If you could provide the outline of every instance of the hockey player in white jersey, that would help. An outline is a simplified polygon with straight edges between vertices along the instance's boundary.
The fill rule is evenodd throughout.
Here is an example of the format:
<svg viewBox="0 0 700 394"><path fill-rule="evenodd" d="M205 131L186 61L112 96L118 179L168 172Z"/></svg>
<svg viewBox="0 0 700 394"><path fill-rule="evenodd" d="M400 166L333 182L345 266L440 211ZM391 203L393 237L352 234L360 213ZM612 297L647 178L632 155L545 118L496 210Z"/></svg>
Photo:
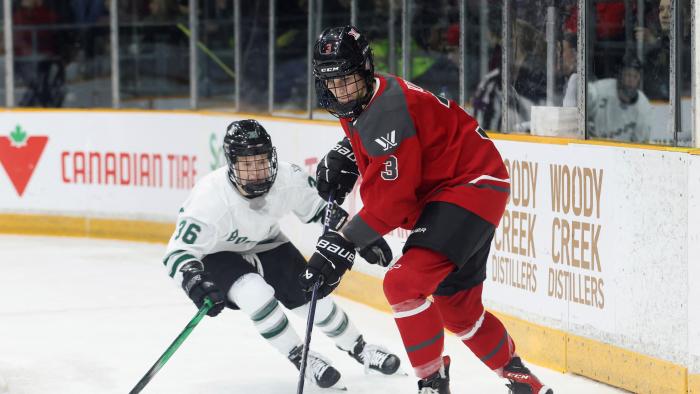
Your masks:
<svg viewBox="0 0 700 394"><path fill-rule="evenodd" d="M604 138L619 141L643 143L650 141L652 108L645 94L639 89L641 80L642 63L633 55L628 55L624 58L617 78L602 79L589 84L588 99L588 113L589 133L592 138Z"/></svg>
<svg viewBox="0 0 700 394"><path fill-rule="evenodd" d="M203 177L195 186L180 210L175 231L169 242L164 264L168 274L182 287L199 309L207 296L215 303L208 315L215 316L226 307L240 310L248 315L261 335L299 369L302 355L302 340L290 325L280 303L305 319L308 312L307 293L302 290L297 278L306 268L306 261L297 249L280 230L278 222L285 215L292 212L303 222L319 222L324 216L326 204L317 194L310 177L298 166L277 160L276 151L266 130L255 119L232 122L227 129L223 145L227 165ZM365 366L365 370L375 370L385 374L393 374L399 369L400 359L385 349L367 344L348 316L333 300L330 295L318 300L314 322L337 346ZM325 388L339 384L340 373L324 358L312 350L308 356L307 377L319 386ZM391 248L382 240L372 248L362 251L368 260L391 259ZM348 214L334 204L330 229L340 229Z"/></svg>

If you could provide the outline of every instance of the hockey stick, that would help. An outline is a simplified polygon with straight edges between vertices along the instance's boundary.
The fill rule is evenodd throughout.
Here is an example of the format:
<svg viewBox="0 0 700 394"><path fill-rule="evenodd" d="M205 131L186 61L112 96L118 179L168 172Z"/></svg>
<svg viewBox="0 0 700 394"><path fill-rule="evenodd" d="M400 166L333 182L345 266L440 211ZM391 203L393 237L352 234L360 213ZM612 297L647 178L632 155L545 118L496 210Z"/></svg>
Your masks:
<svg viewBox="0 0 700 394"><path fill-rule="evenodd" d="M137 394L141 392L144 387L148 384L174 353L213 306L212 302L208 297L204 299L204 303L197 313L173 342L166 350L163 354L154 364L129 393L130 394Z"/></svg>
<svg viewBox="0 0 700 394"><path fill-rule="evenodd" d="M305 341L302 354L302 359L300 365L300 372L297 391L297 394L302 394L304 386L307 358L309 350L317 300L317 296L318 290L322 282L323 278L320 276L312 286L311 294L311 298L309 302L309 310L307 320L307 324L305 337ZM327 208L325 212L323 224L323 234L325 234L328 229L331 215L334 204L334 194L332 191L329 195Z"/></svg>

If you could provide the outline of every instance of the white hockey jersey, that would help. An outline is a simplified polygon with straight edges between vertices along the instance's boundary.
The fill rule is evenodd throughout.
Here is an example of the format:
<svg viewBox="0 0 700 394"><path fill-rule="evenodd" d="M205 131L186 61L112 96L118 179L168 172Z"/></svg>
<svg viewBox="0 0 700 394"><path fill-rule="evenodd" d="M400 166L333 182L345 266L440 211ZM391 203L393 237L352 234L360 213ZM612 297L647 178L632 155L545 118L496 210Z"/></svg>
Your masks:
<svg viewBox="0 0 700 394"><path fill-rule="evenodd" d="M595 81L589 85L588 98L588 113L589 133L591 137L604 138L628 142L646 142L650 139L652 119L652 108L646 96L642 91L638 91L638 100L633 104L623 104L619 99L617 91L617 80L612 78Z"/></svg>
<svg viewBox="0 0 700 394"><path fill-rule="evenodd" d="M178 284L182 282L182 275L179 271L179 267L192 260L200 260L207 255L224 251L236 252L244 255L261 252L275 248L289 240L281 233L278 222L284 216L292 211L302 222L309 222L321 213L326 203L318 195L311 178L299 166L284 162L278 162L278 172L275 182L266 195L253 199L247 199L240 194L229 181L226 167L219 168L198 181L180 210L176 228L169 242L163 262L170 277L174 278Z"/></svg>

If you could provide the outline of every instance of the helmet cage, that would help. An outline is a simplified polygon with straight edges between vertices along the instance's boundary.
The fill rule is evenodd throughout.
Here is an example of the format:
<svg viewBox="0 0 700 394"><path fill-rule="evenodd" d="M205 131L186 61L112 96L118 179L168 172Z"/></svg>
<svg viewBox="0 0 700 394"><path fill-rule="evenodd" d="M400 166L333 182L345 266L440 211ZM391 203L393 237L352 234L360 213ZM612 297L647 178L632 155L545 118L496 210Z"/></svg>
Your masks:
<svg viewBox="0 0 700 394"><path fill-rule="evenodd" d="M320 106L336 117L353 119L358 117L366 105L371 99L373 92L374 81L372 69L361 66L340 75L332 76L325 75L321 76L314 72L316 77L315 84L316 91ZM364 84L365 93L353 100L347 100L363 88L362 83ZM333 90L346 92L345 96L337 97ZM371 53L369 61L371 65Z"/></svg>
<svg viewBox="0 0 700 394"><path fill-rule="evenodd" d="M276 149L268 145L261 144L255 146L237 147L233 147L226 156L228 167L228 175L231 182L236 185L246 193L248 197L258 197L268 192L274 183L277 173L278 167ZM253 157L259 155L265 155L266 166L262 167L253 167L252 169L238 168L244 163L258 161L262 159ZM258 172L263 170L266 175L261 179L252 180L243 175L244 172Z"/></svg>
<svg viewBox="0 0 700 394"><path fill-rule="evenodd" d="M277 174L278 164L276 150L269 135L263 127L256 120L242 120L233 122L228 126L223 144L223 149L228 169L228 177L231 183L239 189L245 197L251 198L260 196L268 192L274 183ZM250 176L249 172L256 172L254 176ZM261 160L265 160L265 164L261 165ZM262 171L266 175L259 177ZM261 155L265 156L254 158Z"/></svg>

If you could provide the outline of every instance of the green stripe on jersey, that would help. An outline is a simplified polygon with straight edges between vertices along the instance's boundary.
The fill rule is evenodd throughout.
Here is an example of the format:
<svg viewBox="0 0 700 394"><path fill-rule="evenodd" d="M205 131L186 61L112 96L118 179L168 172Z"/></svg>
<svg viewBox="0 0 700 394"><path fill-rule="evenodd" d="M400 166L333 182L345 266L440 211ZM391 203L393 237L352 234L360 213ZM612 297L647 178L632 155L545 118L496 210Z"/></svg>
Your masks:
<svg viewBox="0 0 700 394"><path fill-rule="evenodd" d="M163 260L163 264L166 265L170 258L177 254L184 253L187 251L183 250L175 250L166 256Z"/></svg>
<svg viewBox="0 0 700 394"><path fill-rule="evenodd" d="M177 269L183 262L192 260L197 261L197 260L193 255L187 254L185 254L181 256L175 261L171 270L170 276L172 279L175 275L177 271Z"/></svg>

